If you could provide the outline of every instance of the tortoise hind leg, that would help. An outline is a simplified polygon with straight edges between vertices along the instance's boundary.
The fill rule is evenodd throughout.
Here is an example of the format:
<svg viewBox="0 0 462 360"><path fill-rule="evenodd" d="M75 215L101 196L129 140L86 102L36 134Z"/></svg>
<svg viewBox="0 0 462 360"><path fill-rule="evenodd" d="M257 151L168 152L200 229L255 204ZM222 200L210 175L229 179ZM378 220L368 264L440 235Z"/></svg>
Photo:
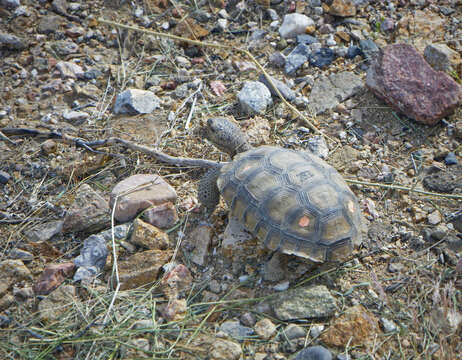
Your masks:
<svg viewBox="0 0 462 360"><path fill-rule="evenodd" d="M220 194L217 184L217 180L221 170L221 166L217 166L208 170L204 176L200 179L198 190L198 198L201 204L206 208L209 213L212 213L219 202Z"/></svg>

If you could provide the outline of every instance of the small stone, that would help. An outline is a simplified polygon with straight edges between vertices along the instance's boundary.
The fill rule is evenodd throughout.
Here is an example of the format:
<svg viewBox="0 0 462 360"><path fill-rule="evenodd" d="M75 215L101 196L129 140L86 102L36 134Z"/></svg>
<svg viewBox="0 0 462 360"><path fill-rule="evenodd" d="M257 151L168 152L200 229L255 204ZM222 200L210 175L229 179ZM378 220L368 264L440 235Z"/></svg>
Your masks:
<svg viewBox="0 0 462 360"><path fill-rule="evenodd" d="M119 277L121 286L120 287L121 290L133 289L145 285L153 283L158 279L159 272L162 268L171 258L173 254L173 250L150 250L132 255L125 260L119 262Z"/></svg>
<svg viewBox="0 0 462 360"><path fill-rule="evenodd" d="M331 360L332 358L331 352L322 346L312 346L307 348L306 348L299 352L295 358L294 360Z"/></svg>
<svg viewBox="0 0 462 360"><path fill-rule="evenodd" d="M312 325L310 329L310 336L314 339L318 338L324 330L326 326L319 324L317 325Z"/></svg>
<svg viewBox="0 0 462 360"><path fill-rule="evenodd" d="M237 360L241 358L242 354L242 350L239 344L234 342L222 339L218 339L214 341L210 352L210 360Z"/></svg>
<svg viewBox="0 0 462 360"><path fill-rule="evenodd" d="M163 277L161 283L162 289L165 295L169 299L174 299L187 296L192 284L193 279L191 274L189 270L186 266L182 264L174 265L174 268L168 271Z"/></svg>
<svg viewBox="0 0 462 360"><path fill-rule="evenodd" d="M384 333L389 333L397 331L398 328L394 322L390 320L385 318L381 318L381 321L383 329L386 332Z"/></svg>
<svg viewBox="0 0 462 360"><path fill-rule="evenodd" d="M21 260L9 260L0 261L0 296L3 296L7 291L11 285L23 280L32 280L32 275L29 270L24 264Z"/></svg>
<svg viewBox="0 0 462 360"><path fill-rule="evenodd" d="M306 34L300 34L296 36L296 40L297 44L310 45L314 43L319 43L319 41L316 37Z"/></svg>
<svg viewBox="0 0 462 360"><path fill-rule="evenodd" d="M62 232L63 222L62 220L57 220L55 221L51 221L46 223L38 224L32 229L26 230L24 233L28 240L32 242L44 242L50 240L54 236Z"/></svg>
<svg viewBox="0 0 462 360"><path fill-rule="evenodd" d="M238 320L228 320L223 323L222 323L219 330L225 333L229 336L235 339L240 340L244 339L252 335L254 332L252 328L244 326L242 326Z"/></svg>
<svg viewBox="0 0 462 360"><path fill-rule="evenodd" d="M394 262L390 262L388 266L388 271L392 273L399 273L403 271L404 269L404 265L402 263Z"/></svg>
<svg viewBox="0 0 462 360"><path fill-rule="evenodd" d="M375 41L368 39L364 39L366 40L360 40L360 46L361 52L364 56L367 59L371 59L375 57L379 52L380 51L378 47L374 42Z"/></svg>
<svg viewBox="0 0 462 360"><path fill-rule="evenodd" d="M281 282L273 286L273 289L276 291L286 291L289 287L290 283L287 279L286 281Z"/></svg>
<svg viewBox="0 0 462 360"><path fill-rule="evenodd" d="M437 43L435 44L431 44L426 47L424 53L424 58L435 70L447 72L453 69L457 68L458 65L462 63L462 59L458 52L454 51L445 44L441 43Z"/></svg>
<svg viewBox="0 0 462 360"><path fill-rule="evenodd" d="M64 57L69 55L74 54L79 52L79 46L75 43L71 41L67 40L60 40L51 44L51 46L56 53L60 56Z"/></svg>
<svg viewBox="0 0 462 360"><path fill-rule="evenodd" d="M75 281L85 280L95 276L101 271L103 270L107 260L108 252L104 237L98 234L99 235L92 235L85 239L83 248L82 248L79 256L74 260L74 264L78 267L73 279Z"/></svg>
<svg viewBox="0 0 462 360"><path fill-rule="evenodd" d="M13 290L13 295L18 298L25 299L29 299L34 297L35 296L33 288L28 286L29 287L20 288L14 287Z"/></svg>
<svg viewBox="0 0 462 360"><path fill-rule="evenodd" d="M0 311L6 310L7 309L15 302L15 299L13 295L9 294L5 294L3 297L0 297ZM0 318L0 322L1 324L1 320Z"/></svg>
<svg viewBox="0 0 462 360"><path fill-rule="evenodd" d="M164 229L169 229L173 227L178 221L178 216L175 205L170 202L169 202L158 205L154 205L149 208L143 212L143 219L150 224L159 228Z"/></svg>
<svg viewBox="0 0 462 360"><path fill-rule="evenodd" d="M286 337L290 340L300 338L305 338L306 334L306 332L304 328L303 327L296 324L290 324L284 329L284 333Z"/></svg>
<svg viewBox="0 0 462 360"><path fill-rule="evenodd" d="M62 228L64 232L84 232L89 233L106 228L111 222L110 211L107 200L98 192L92 189L90 185L83 183L77 190L75 196L74 201L68 210L65 216Z"/></svg>
<svg viewBox="0 0 462 360"><path fill-rule="evenodd" d="M309 47L303 44L300 44L295 47L295 49L287 56L285 66L285 73L289 75L294 74L297 70L299 68L307 61L311 53L311 51Z"/></svg>
<svg viewBox="0 0 462 360"><path fill-rule="evenodd" d="M295 92L290 89L285 83L276 79L272 77L270 77L272 82L279 91L284 98L285 99L290 102L294 100L295 98ZM273 96L278 97L278 96L275 89L274 88L269 82L264 74L261 74L258 80L266 86L270 91Z"/></svg>
<svg viewBox="0 0 462 360"><path fill-rule="evenodd" d="M286 60L284 56L279 52L275 52L270 55L268 60L272 67L280 68L284 67Z"/></svg>
<svg viewBox="0 0 462 360"><path fill-rule="evenodd" d="M55 153L57 149L57 143L51 139L47 139L49 140L45 140L41 145L41 149L43 153L48 155L51 154Z"/></svg>
<svg viewBox="0 0 462 360"><path fill-rule="evenodd" d="M353 0L334 0L330 6L329 9L329 14L336 16L344 17L348 17L355 16L356 14L356 8Z"/></svg>
<svg viewBox="0 0 462 360"><path fill-rule="evenodd" d="M71 78L75 79L79 78L83 78L84 74L82 67L72 62L61 61L56 64L56 67L61 74L62 78Z"/></svg>
<svg viewBox="0 0 462 360"><path fill-rule="evenodd" d="M209 250L212 240L213 231L211 227L205 224L202 224L195 228L187 238L185 246L189 249L190 257L191 261L198 265L202 266L206 264L206 259L209 254Z"/></svg>
<svg viewBox="0 0 462 360"><path fill-rule="evenodd" d="M217 20L217 25L218 29L222 30L220 31L225 31L227 29L228 25L228 20L223 18Z"/></svg>
<svg viewBox="0 0 462 360"><path fill-rule="evenodd" d="M266 340L270 339L275 333L277 328L276 327L271 321L270 319L264 318L256 323L254 327L254 329L257 335Z"/></svg>
<svg viewBox="0 0 462 360"><path fill-rule="evenodd" d="M277 318L281 320L327 317L332 316L336 309L336 303L335 299L330 293L326 286L320 285L319 286L307 287L301 287L281 293L278 298L273 300L272 305L273 310Z"/></svg>
<svg viewBox="0 0 462 360"><path fill-rule="evenodd" d="M87 113L82 111L74 111L70 110L72 111L65 111L63 114L63 118L67 121L75 125L78 125L82 123L90 117L91 116Z"/></svg>
<svg viewBox="0 0 462 360"><path fill-rule="evenodd" d="M11 175L4 171L0 170L0 184L5 184L11 179Z"/></svg>
<svg viewBox="0 0 462 360"><path fill-rule="evenodd" d="M23 261L24 262L32 261L34 257L30 252L21 249L17 249L15 248L10 251L9 256L12 259L18 259Z"/></svg>
<svg viewBox="0 0 462 360"><path fill-rule="evenodd" d="M456 156L455 153L451 152L449 152L445 158L444 160L445 164L449 166L452 165L458 165L458 161Z"/></svg>
<svg viewBox="0 0 462 360"><path fill-rule="evenodd" d="M330 65L335 59L335 54L333 50L329 48L322 48L320 49L312 52L309 57L309 61L311 65L321 68Z"/></svg>
<svg viewBox="0 0 462 360"><path fill-rule="evenodd" d="M269 90L265 85L260 82L252 81L246 81L242 89L237 96L241 109L244 113L249 115L258 114L262 114L266 111L267 107L271 105L272 101L271 94Z"/></svg>
<svg viewBox="0 0 462 360"><path fill-rule="evenodd" d="M78 304L79 302L76 296L76 288L71 285L62 285L47 296L45 299L41 300L38 306L39 314L39 318L43 321L54 321L60 319L63 314L69 311L70 304Z"/></svg>
<svg viewBox="0 0 462 360"><path fill-rule="evenodd" d="M133 223L133 230L132 234L130 238L130 242L139 246L145 249L156 249L163 250L168 248L170 244L169 239L167 234L156 227L137 218Z"/></svg>
<svg viewBox="0 0 462 360"><path fill-rule="evenodd" d="M315 25L314 21L310 18L305 15L297 13L291 13L284 16L283 22L280 28L279 27L279 32L282 38L292 38L299 34L304 34L307 27Z"/></svg>
<svg viewBox="0 0 462 360"><path fill-rule="evenodd" d="M134 89L128 89L118 95L115 102L114 107L114 114L129 114L133 115L140 114L147 114L151 113L156 109L160 107L160 100L155 94L151 92L146 90Z"/></svg>
<svg viewBox="0 0 462 360"><path fill-rule="evenodd" d="M319 157L326 160L329 154L329 149L326 142L324 137L319 135L316 135L309 138L307 144L308 149L314 154Z"/></svg>
<svg viewBox="0 0 462 360"><path fill-rule="evenodd" d="M25 49L28 45L26 41L23 39L19 37L12 34L1 32L0 33L0 49L5 48L11 50L16 50L20 51Z"/></svg>
<svg viewBox="0 0 462 360"><path fill-rule="evenodd" d="M145 174L137 174L129 177L118 183L113 189L111 193L110 207L112 208L117 198L117 202L115 212L115 218L121 222L127 222L134 218L140 212L154 205L160 205L166 203L175 203L177 198L176 192L163 178L157 175Z"/></svg>
<svg viewBox="0 0 462 360"><path fill-rule="evenodd" d="M326 331L320 337L325 344L329 346L344 347L348 344L353 345L362 345L372 341L381 333L377 320L374 315L367 310L361 305L356 305L346 310L344 314L334 320Z"/></svg>
<svg viewBox="0 0 462 360"><path fill-rule="evenodd" d="M55 15L45 15L47 16L40 17L38 21L37 30L38 33L45 34L50 34L54 33L60 29L61 23L63 19L62 17Z"/></svg>
<svg viewBox="0 0 462 360"><path fill-rule="evenodd" d="M434 226L439 224L442 220L440 212L437 209L427 216L427 218L429 224Z"/></svg>
<svg viewBox="0 0 462 360"><path fill-rule="evenodd" d="M75 266L73 262L67 262L65 263L48 265L44 270L37 281L33 287L34 293L38 295L47 295L53 291L61 285L72 273L75 269Z"/></svg>
<svg viewBox="0 0 462 360"><path fill-rule="evenodd" d="M0 6L1 6L7 9L15 9L20 6L20 1L18 0L1 0L0 2Z"/></svg>
<svg viewBox="0 0 462 360"><path fill-rule="evenodd" d="M366 83L368 87L374 94L411 118L428 125L434 125L444 117L451 114L462 101L462 87L446 74L442 72L437 72L431 68L421 55L410 45L404 44L394 44L384 48L367 72Z"/></svg>
<svg viewBox="0 0 462 360"><path fill-rule="evenodd" d="M345 57L349 59L352 59L362 54L361 48L357 46L353 45L348 48L347 53Z"/></svg>
<svg viewBox="0 0 462 360"><path fill-rule="evenodd" d="M242 324L248 327L252 327L255 325L256 321L255 315L253 313L249 312L245 312L245 313L241 315L240 320Z"/></svg>

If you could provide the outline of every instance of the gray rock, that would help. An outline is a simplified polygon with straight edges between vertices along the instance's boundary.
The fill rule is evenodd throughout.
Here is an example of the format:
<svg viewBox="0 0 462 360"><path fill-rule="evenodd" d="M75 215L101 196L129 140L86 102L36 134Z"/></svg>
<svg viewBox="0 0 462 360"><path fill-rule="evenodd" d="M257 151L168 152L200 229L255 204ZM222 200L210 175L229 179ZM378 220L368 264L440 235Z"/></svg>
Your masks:
<svg viewBox="0 0 462 360"><path fill-rule="evenodd" d="M21 5L19 0L0 0L0 6L7 9L14 9Z"/></svg>
<svg viewBox="0 0 462 360"><path fill-rule="evenodd" d="M11 34L0 32L0 48L5 48L11 50L19 50L19 51L24 49L28 46L27 42L23 39L17 36Z"/></svg>
<svg viewBox="0 0 462 360"><path fill-rule="evenodd" d="M137 89L128 89L118 95L115 102L114 107L114 114L129 114L133 115L140 114L146 114L150 113L156 109L160 107L160 99L153 93L149 91Z"/></svg>
<svg viewBox="0 0 462 360"><path fill-rule="evenodd" d="M289 287L290 283L287 279L286 281L283 281L273 286L273 289L276 291L286 291Z"/></svg>
<svg viewBox="0 0 462 360"><path fill-rule="evenodd" d="M203 224L196 227L191 233L188 237L185 245L190 251L187 252L190 254L190 260L196 264L202 266L206 264L206 260L209 253L209 249L211 244L213 231L211 227L207 225Z"/></svg>
<svg viewBox="0 0 462 360"><path fill-rule="evenodd" d="M314 43L319 43L319 41L316 37L306 34L300 34L299 36L298 34L296 38L297 44L310 45Z"/></svg>
<svg viewBox="0 0 462 360"><path fill-rule="evenodd" d="M102 271L106 263L108 252L105 239L100 235L92 235L84 241L84 245L79 256L74 260L74 264L78 267L73 279L77 281L91 278L101 271Z"/></svg>
<svg viewBox="0 0 462 360"><path fill-rule="evenodd" d="M59 287L40 302L38 306L39 314L39 318L43 321L53 321L58 319L65 313L69 310L69 304L75 304L79 302L76 296L76 288L71 285L62 285Z"/></svg>
<svg viewBox="0 0 462 360"><path fill-rule="evenodd" d="M61 233L63 225L63 220L55 220L57 221L52 221L45 223L36 225L33 229L31 229L24 231L25 236L27 237L29 241L35 242L46 241L50 240L52 237L60 233Z"/></svg>
<svg viewBox="0 0 462 360"><path fill-rule="evenodd" d="M63 228L63 232L83 232L90 233L101 230L109 226L111 220L110 211L107 200L98 192L92 189L89 185L84 183L80 186L76 192L75 198L73 203L67 212L64 219Z"/></svg>
<svg viewBox="0 0 462 360"><path fill-rule="evenodd" d="M229 336L237 340L244 339L250 336L254 333L253 329L245 326L242 326L238 320L228 320L221 324L220 328L220 332L221 331L225 333Z"/></svg>
<svg viewBox="0 0 462 360"><path fill-rule="evenodd" d="M335 108L339 103L360 92L364 87L363 80L352 72L343 72L330 75L329 77L322 77L315 82L309 97L310 108L317 115L331 109Z"/></svg>
<svg viewBox="0 0 462 360"><path fill-rule="evenodd" d="M279 32L282 38L292 38L299 34L305 34L307 26L314 26L315 24L313 20L305 15L297 13L292 13L284 16L283 22L280 28L279 27Z"/></svg>
<svg viewBox="0 0 462 360"><path fill-rule="evenodd" d="M241 315L240 320L244 326L252 327L255 325L256 321L255 315L253 313L249 312L245 312L245 313Z"/></svg>
<svg viewBox="0 0 462 360"><path fill-rule="evenodd" d="M306 348L299 352L295 358L295 360L332 360L332 355L329 350L328 350L322 346L313 346Z"/></svg>
<svg viewBox="0 0 462 360"><path fill-rule="evenodd" d="M296 95L294 91L289 88L285 83L276 79L272 77L270 77L272 82L286 100L290 102L294 100ZM274 88L269 82L263 73L259 77L259 81L263 83L270 91L273 96L278 97L278 96Z"/></svg>
<svg viewBox="0 0 462 360"><path fill-rule="evenodd" d="M34 256L30 252L20 249L12 249L9 254L9 257L12 259L17 259L21 260L25 262L33 260Z"/></svg>
<svg viewBox="0 0 462 360"><path fill-rule="evenodd" d="M272 67L280 68L284 67L284 66L286 62L286 58L279 52L275 52L270 55L268 60Z"/></svg>
<svg viewBox="0 0 462 360"><path fill-rule="evenodd" d="M61 61L57 63L56 67L60 72L62 77L65 78L71 78L75 79L84 77L84 72L81 66L78 65L72 62Z"/></svg>
<svg viewBox="0 0 462 360"><path fill-rule="evenodd" d="M448 165L458 165L458 161L456 156L455 153L451 152L449 153L448 153L444 160L445 164Z"/></svg>
<svg viewBox="0 0 462 360"><path fill-rule="evenodd" d="M309 150L314 154L319 157L323 159L327 159L329 153L329 149L326 142L324 137L319 135L316 135L309 138L307 144Z"/></svg>
<svg viewBox="0 0 462 360"><path fill-rule="evenodd" d="M262 114L266 111L267 107L271 105L272 101L271 94L269 90L265 85L260 82L252 81L246 81L241 91L237 95L239 103L241 108L244 113L249 115L258 114Z"/></svg>
<svg viewBox="0 0 462 360"><path fill-rule="evenodd" d="M280 294L277 298L272 301L272 307L277 319L284 320L327 317L332 316L336 309L336 301L327 288L321 284L317 286L309 287L300 287Z"/></svg>
<svg viewBox="0 0 462 360"><path fill-rule="evenodd" d="M63 20L63 18L59 16L55 15L48 15L41 17L38 22L37 31L38 32L42 34L50 34L54 33L59 30L61 23Z"/></svg>
<svg viewBox="0 0 462 360"><path fill-rule="evenodd" d="M53 43L51 46L56 53L60 56L67 56L79 52L79 46L75 43L71 41L67 40L61 40Z"/></svg>
<svg viewBox="0 0 462 360"><path fill-rule="evenodd" d="M381 318L381 320L382 326L386 334L387 333L393 332L397 331L398 327L397 326L394 322L390 320L385 318Z"/></svg>
<svg viewBox="0 0 462 360"><path fill-rule="evenodd" d="M0 170L0 184L5 184L11 179L11 175L4 171Z"/></svg>
<svg viewBox="0 0 462 360"><path fill-rule="evenodd" d="M75 125L81 124L91 116L89 114L83 111L75 111L69 110L71 111L66 111L63 113L63 117L66 121Z"/></svg>
<svg viewBox="0 0 462 360"><path fill-rule="evenodd" d="M275 21L279 20L279 16L277 12L276 11L276 10L269 8L267 9L266 10L267 14L269 18L273 21Z"/></svg>
<svg viewBox="0 0 462 360"><path fill-rule="evenodd" d="M290 75L294 74L297 70L299 68L307 61L311 54L311 49L307 46L303 44L300 44L295 47L295 49L287 56L284 70L286 74Z"/></svg>
<svg viewBox="0 0 462 360"><path fill-rule="evenodd" d="M316 325L313 325L310 329L310 336L314 339L315 339L320 336L325 327L324 325L320 324Z"/></svg>
<svg viewBox="0 0 462 360"><path fill-rule="evenodd" d="M362 52L366 59L371 59L376 56L379 52L380 51L378 47L373 40L367 39L363 40L360 40L360 41L359 45Z"/></svg>
<svg viewBox="0 0 462 360"><path fill-rule="evenodd" d="M461 63L462 61L461 57L458 52L454 51L445 44L439 43L435 44L431 44L426 47L424 51L424 58L435 70L440 71L444 71L446 72L451 70Z"/></svg>
<svg viewBox="0 0 462 360"><path fill-rule="evenodd" d="M304 328L296 324L290 324L284 329L284 333L286 337L290 340L298 338L303 338L306 336L306 332Z"/></svg>

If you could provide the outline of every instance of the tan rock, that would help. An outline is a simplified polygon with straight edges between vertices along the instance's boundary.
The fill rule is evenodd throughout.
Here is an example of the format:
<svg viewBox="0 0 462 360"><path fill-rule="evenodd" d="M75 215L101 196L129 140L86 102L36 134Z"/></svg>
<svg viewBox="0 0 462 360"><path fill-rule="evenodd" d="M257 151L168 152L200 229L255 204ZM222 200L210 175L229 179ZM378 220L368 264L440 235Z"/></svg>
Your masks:
<svg viewBox="0 0 462 360"><path fill-rule="evenodd" d="M219 339L213 343L210 354L210 360L238 360L242 354L242 350L239 344L232 341L225 340Z"/></svg>
<svg viewBox="0 0 462 360"><path fill-rule="evenodd" d="M52 321L57 320L66 312L71 308L71 304L77 302L76 293L76 288L71 285L62 285L55 290L39 303L38 308L39 312L39 316L42 321Z"/></svg>
<svg viewBox="0 0 462 360"><path fill-rule="evenodd" d="M21 260L5 260L0 262L0 296L3 296L14 283L19 282L23 280L28 280L32 279L32 275L29 270L24 264Z"/></svg>
<svg viewBox="0 0 462 360"><path fill-rule="evenodd" d="M209 249L212 239L213 230L210 226L203 224L196 227L187 238L186 246L190 249L190 257L191 261L198 265L203 266L206 262L207 257L209 253Z"/></svg>
<svg viewBox="0 0 462 360"><path fill-rule="evenodd" d="M144 248L148 249L152 249L165 250L170 246L169 239L167 234L156 227L139 219L135 219L133 226L133 232L130 239L130 242Z"/></svg>
<svg viewBox="0 0 462 360"><path fill-rule="evenodd" d="M357 305L348 309L345 313L335 320L325 332L321 334L321 339L327 346L344 347L348 344L353 346L365 344L374 339L376 334L381 332L378 321L374 315L367 310L361 305Z"/></svg>
<svg viewBox="0 0 462 360"><path fill-rule="evenodd" d="M178 321L182 320L186 316L187 310L187 303L186 299L174 299L169 301L169 302L162 312L163 317L168 321Z"/></svg>
<svg viewBox="0 0 462 360"><path fill-rule="evenodd" d="M254 327L255 332L262 338L266 340L271 338L276 332L276 327L270 319L266 318L264 318L256 323Z"/></svg>
<svg viewBox="0 0 462 360"><path fill-rule="evenodd" d="M15 300L14 296L10 294L7 294L0 298L0 311L6 310L7 309L13 304Z"/></svg>
<svg viewBox="0 0 462 360"><path fill-rule="evenodd" d="M110 207L112 208L117 197L117 202L115 210L115 217L118 221L125 222L131 220L140 212L154 205L159 205L170 202L175 203L177 196L175 190L162 178L158 175L146 174L138 174L129 177L117 184L113 189L111 193Z"/></svg>
<svg viewBox="0 0 462 360"><path fill-rule="evenodd" d="M172 250L150 250L134 254L127 259L119 262L119 277L121 284L121 290L136 288L148 284L152 283L157 280L159 272L163 265L169 261L173 254Z"/></svg>
<svg viewBox="0 0 462 360"><path fill-rule="evenodd" d="M331 15L343 17L355 16L356 14L356 8L353 1L351 0L334 0L330 6L329 8L329 12Z"/></svg>
<svg viewBox="0 0 462 360"><path fill-rule="evenodd" d="M186 293L190 290L192 282L192 277L190 272L187 267L182 264L178 264L172 269L166 273L161 282L163 291L165 295L170 299L177 298L181 296L186 296Z"/></svg>

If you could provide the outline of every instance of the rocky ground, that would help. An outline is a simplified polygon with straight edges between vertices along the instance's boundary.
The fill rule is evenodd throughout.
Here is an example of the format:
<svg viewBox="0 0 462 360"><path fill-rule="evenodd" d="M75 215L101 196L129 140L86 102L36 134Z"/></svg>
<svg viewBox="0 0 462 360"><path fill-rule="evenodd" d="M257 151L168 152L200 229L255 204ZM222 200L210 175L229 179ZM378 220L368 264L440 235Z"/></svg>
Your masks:
<svg viewBox="0 0 462 360"><path fill-rule="evenodd" d="M221 1L97 1L89 2L0 0L0 358L34 359L141 358L166 359L458 359L462 353L462 164L462 89L462 1L454 0ZM255 145L268 144L316 153L340 172L359 199L363 215L363 242L347 261L340 264L315 265L296 257L269 252L250 235L239 238L228 221L224 203L209 217L198 206L196 188L208 160L225 161L229 158L204 139L202 129L207 118L219 116L235 119ZM175 157L203 159L202 166L175 166L158 160L159 151ZM145 30L176 36L160 37ZM108 21L135 27L128 30ZM263 72L273 77L271 85Z"/></svg>

